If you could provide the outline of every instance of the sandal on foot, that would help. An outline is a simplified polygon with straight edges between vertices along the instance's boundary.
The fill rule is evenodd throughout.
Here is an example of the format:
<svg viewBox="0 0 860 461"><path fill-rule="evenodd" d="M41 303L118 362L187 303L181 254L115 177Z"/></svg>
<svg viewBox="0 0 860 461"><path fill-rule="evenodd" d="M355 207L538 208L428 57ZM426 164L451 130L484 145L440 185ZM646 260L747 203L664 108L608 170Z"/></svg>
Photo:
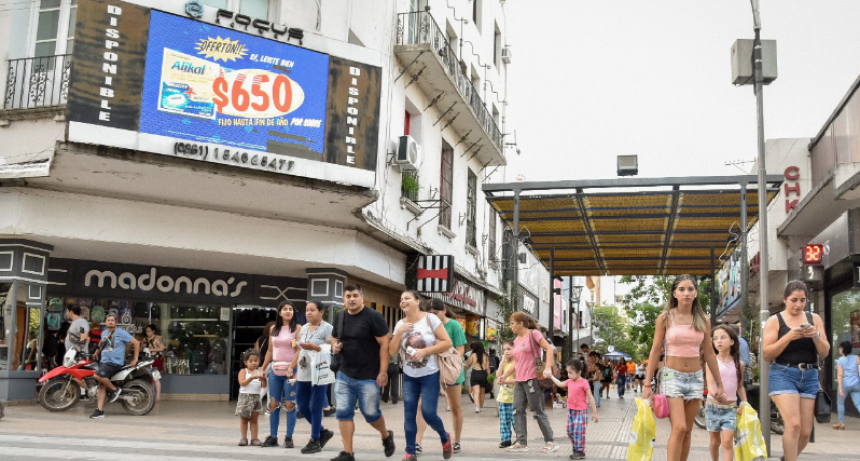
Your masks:
<svg viewBox="0 0 860 461"><path fill-rule="evenodd" d="M544 447L540 448L542 453L547 453L557 451L559 448L559 446L553 442L547 442Z"/></svg>
<svg viewBox="0 0 860 461"><path fill-rule="evenodd" d="M250 443L251 446L261 446L262 444L262 442L258 439L254 438L256 439L252 439Z"/></svg>
<svg viewBox="0 0 860 461"><path fill-rule="evenodd" d="M241 438L238 444L238 446L248 446L248 439L244 437L242 438Z"/></svg>

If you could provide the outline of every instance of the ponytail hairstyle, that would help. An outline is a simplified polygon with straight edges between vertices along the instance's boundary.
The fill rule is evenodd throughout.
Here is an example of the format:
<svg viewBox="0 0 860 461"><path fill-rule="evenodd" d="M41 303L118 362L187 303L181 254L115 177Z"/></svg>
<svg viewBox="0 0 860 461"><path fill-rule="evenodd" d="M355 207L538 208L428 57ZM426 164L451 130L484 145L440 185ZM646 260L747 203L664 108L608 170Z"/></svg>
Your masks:
<svg viewBox="0 0 860 461"><path fill-rule="evenodd" d="M722 324L716 326L712 331L712 335L718 331L724 331L733 343L730 349L730 354L735 364L736 372L738 379L738 386L742 386L743 377L741 373L740 365L739 340L737 334L732 326ZM718 354L716 347L712 345L714 349L715 354ZM716 374L719 374L718 370Z"/></svg>
<svg viewBox="0 0 860 461"><path fill-rule="evenodd" d="M261 354L259 350L253 349L247 349L242 355L242 363L244 366L245 362L247 362L249 358L253 356L257 356L259 361Z"/></svg>
<svg viewBox="0 0 860 461"><path fill-rule="evenodd" d="M524 326L530 330L538 329L537 323L530 317L526 314L522 312L514 312L510 317L511 322L523 323Z"/></svg>
<svg viewBox="0 0 860 461"><path fill-rule="evenodd" d="M785 288L783 298L786 299L795 291L803 291L808 301L809 299L809 293L808 288L805 282L798 280L793 280L788 283Z"/></svg>
<svg viewBox="0 0 860 461"><path fill-rule="evenodd" d="M668 328L668 314L670 310L678 306L678 300L675 298L674 293L682 281L690 281L698 292L698 283L694 276L688 274L684 274L676 277L672 285L670 297L661 314ZM707 331L710 323L703 310L697 296L693 301L692 308L692 312L694 319L692 325L695 331L703 333Z"/></svg>

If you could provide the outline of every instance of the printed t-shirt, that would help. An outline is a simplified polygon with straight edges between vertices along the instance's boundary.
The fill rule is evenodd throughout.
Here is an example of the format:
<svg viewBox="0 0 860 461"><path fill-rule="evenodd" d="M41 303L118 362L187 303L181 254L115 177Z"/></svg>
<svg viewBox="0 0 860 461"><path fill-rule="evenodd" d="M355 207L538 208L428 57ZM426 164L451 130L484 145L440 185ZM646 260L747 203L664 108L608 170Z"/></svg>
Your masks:
<svg viewBox="0 0 860 461"><path fill-rule="evenodd" d="M378 312L365 306L356 314L351 314L346 310L342 311L335 320L331 336L342 342L343 346L340 353L340 367L338 371L353 379L360 380L376 379L380 372L380 346L376 338L387 336L389 331L384 317ZM340 316L343 316L343 332L337 330Z"/></svg>
<svg viewBox="0 0 860 461"><path fill-rule="evenodd" d="M458 321L452 319L448 319L448 322L443 325L452 342L455 349L460 346L465 346L467 342L465 335L461 326ZM460 376L455 384L462 384L465 380L465 367L461 367L461 372Z"/></svg>
<svg viewBox="0 0 860 461"><path fill-rule="evenodd" d="M401 340L399 348L399 352L403 365L404 374L414 378L426 376L439 372L439 368L436 362L435 354L424 355L421 360L414 360L411 354L407 354L407 348L411 347L417 350L428 348L434 346L437 339L434 332L436 328L442 324L440 319L436 315L430 314L425 314L425 317L414 324L412 329L404 331ZM397 323L394 329L395 333L400 330L405 321L405 317Z"/></svg>
<svg viewBox="0 0 860 461"><path fill-rule="evenodd" d="M305 343L310 343L321 346L331 337L332 325L322 320L315 330L311 330L308 323L303 326L298 339ZM311 352L300 348L296 379L303 382L311 382ZM301 366L304 359L305 367Z"/></svg>
<svg viewBox="0 0 860 461"><path fill-rule="evenodd" d="M568 409L575 410L586 410L588 407L588 394L590 391L590 383L586 380L581 378L575 381L570 379L566 380L564 383L568 391L568 395L567 399Z"/></svg>
<svg viewBox="0 0 860 461"><path fill-rule="evenodd" d="M542 351L539 342L542 337L537 330L530 330L528 335L524 337L517 337L514 341L513 355L514 355L516 368L515 372L516 376L515 381L522 382L537 378L535 371L534 358L539 357Z"/></svg>
<svg viewBox="0 0 860 461"><path fill-rule="evenodd" d="M499 385L499 392L497 396L497 403L503 403L512 404L514 400L514 385L506 384L508 385ZM503 362L501 365L502 372L498 375L507 374L510 368L515 364L511 362Z"/></svg>
<svg viewBox="0 0 860 461"><path fill-rule="evenodd" d="M133 338L129 333L122 329L116 328L112 334L106 329L102 331L102 342L103 346L100 355L100 361L110 363L121 365L125 365L126 346Z"/></svg>
<svg viewBox="0 0 860 461"><path fill-rule="evenodd" d="M67 350L71 350L73 349L81 351L85 351L88 344L89 340L81 340L81 332L85 333L90 331L89 323L80 316L78 319L71 323L66 337L65 344Z"/></svg>

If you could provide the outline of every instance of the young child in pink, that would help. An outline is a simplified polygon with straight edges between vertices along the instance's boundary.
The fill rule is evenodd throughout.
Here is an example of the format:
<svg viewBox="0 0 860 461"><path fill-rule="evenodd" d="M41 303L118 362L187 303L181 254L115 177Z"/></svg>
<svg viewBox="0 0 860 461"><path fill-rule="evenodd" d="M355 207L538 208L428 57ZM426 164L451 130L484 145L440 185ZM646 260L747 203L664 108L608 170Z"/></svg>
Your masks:
<svg viewBox="0 0 860 461"><path fill-rule="evenodd" d="M595 401L591 391L589 381L582 378L583 366L579 359L573 358L567 364L569 379L563 382L551 377L557 386L566 387L568 391L568 416L567 433L573 445L573 452L570 459L585 459L585 438L589 406L590 406L594 422L598 423L598 416Z"/></svg>

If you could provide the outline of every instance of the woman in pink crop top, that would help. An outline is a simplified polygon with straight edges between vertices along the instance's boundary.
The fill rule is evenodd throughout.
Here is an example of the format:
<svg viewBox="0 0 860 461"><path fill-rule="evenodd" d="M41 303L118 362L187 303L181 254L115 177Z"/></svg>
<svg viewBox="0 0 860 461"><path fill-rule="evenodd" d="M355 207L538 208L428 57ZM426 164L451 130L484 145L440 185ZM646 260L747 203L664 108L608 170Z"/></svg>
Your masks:
<svg viewBox="0 0 860 461"><path fill-rule="evenodd" d="M270 424L270 434L262 444L262 448L278 446L278 433L280 417L280 405L283 401L286 412L287 431L284 443L285 448L293 448L294 444L292 438L297 418L295 406L296 400L296 384L289 381L294 375L297 363L299 349L295 341L300 336L301 326L297 324L294 306L288 301L281 301L278 310L278 316L269 336L271 343L266 355L262 369L266 370L267 366L272 365L268 372L268 381Z"/></svg>
<svg viewBox="0 0 860 461"><path fill-rule="evenodd" d="M686 461L689 455L692 430L695 416L703 399L704 389L704 379L701 361L702 356L710 369L718 369L713 348L710 343L711 335L709 321L699 303L696 278L690 275L680 275L673 281L671 298L657 319L654 338L645 377L646 383L651 381L665 344L665 363L661 371L661 392L667 397L670 413L671 431L668 442L668 461ZM726 397L721 380L711 394L718 403L726 403ZM649 400L652 394L650 386L645 386L642 397Z"/></svg>

